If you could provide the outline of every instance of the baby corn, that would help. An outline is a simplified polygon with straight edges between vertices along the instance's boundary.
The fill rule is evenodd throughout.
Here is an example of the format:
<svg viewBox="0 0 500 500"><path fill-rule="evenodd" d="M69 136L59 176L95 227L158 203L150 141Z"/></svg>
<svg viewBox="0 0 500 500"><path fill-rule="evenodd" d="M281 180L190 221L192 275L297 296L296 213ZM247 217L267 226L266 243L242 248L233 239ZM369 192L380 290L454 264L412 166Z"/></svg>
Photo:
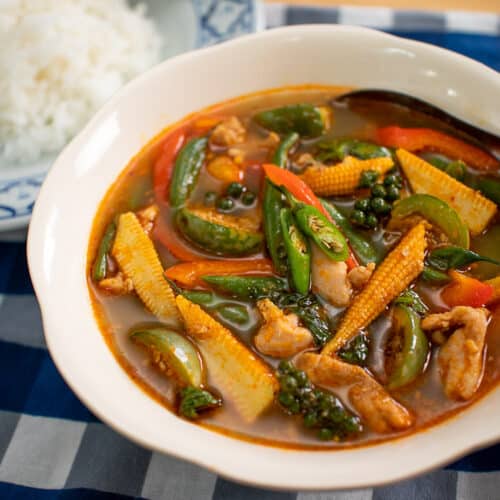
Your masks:
<svg viewBox="0 0 500 500"><path fill-rule="evenodd" d="M253 421L271 404L278 389L278 384L270 368L261 361L248 349L234 337L230 331L216 321L196 304L179 295L175 300L186 327L187 332L196 342L204 358L209 373L217 387L221 390L222 394L230 400L244 419L249 422Z"/></svg>
<svg viewBox="0 0 500 500"><path fill-rule="evenodd" d="M335 335L323 348L322 354L333 354L341 348L351 339L358 334L361 329L369 325L384 309L387 305L403 291L422 272L424 265L424 257L426 246L425 223L419 223L406 234L375 271L365 287L355 298L345 314Z"/></svg>
<svg viewBox="0 0 500 500"><path fill-rule="evenodd" d="M440 198L454 208L468 227L472 235L478 235L485 229L495 214L497 209L496 205L478 192L463 184L427 162L403 149L398 149L396 154L404 173L408 179L413 190L417 193L429 194Z"/></svg>
<svg viewBox="0 0 500 500"><path fill-rule="evenodd" d="M130 212L120 215L112 253L124 275L132 281L134 289L147 308L160 319L170 321L179 319L174 294L163 275L163 269L151 239L145 233L135 214Z"/></svg>
<svg viewBox="0 0 500 500"><path fill-rule="evenodd" d="M346 157L342 162L333 166L319 165L311 166L300 176L311 188L315 194L322 196L345 195L353 193L359 186L361 174L365 171L372 170L377 172L382 175L393 167L393 160L389 157L384 157L366 160L362 160L352 157Z"/></svg>

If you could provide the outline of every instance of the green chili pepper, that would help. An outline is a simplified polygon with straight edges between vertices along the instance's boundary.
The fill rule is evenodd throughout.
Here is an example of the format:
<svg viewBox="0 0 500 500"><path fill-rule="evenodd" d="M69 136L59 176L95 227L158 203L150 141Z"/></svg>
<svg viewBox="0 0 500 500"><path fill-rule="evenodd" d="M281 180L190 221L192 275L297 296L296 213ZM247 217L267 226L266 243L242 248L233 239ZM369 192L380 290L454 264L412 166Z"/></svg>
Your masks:
<svg viewBox="0 0 500 500"><path fill-rule="evenodd" d="M206 137L192 139L183 147L177 156L174 167L170 190L170 202L173 207L178 207L186 202L196 182L205 159L208 140Z"/></svg>
<svg viewBox="0 0 500 500"><path fill-rule="evenodd" d="M348 257L348 245L343 235L329 220L314 207L303 204L298 204L294 213L297 224L304 234L310 237L330 259L337 261L345 261Z"/></svg>
<svg viewBox="0 0 500 500"><path fill-rule="evenodd" d="M276 273L282 276L286 275L288 269L283 234L281 229L280 216L280 212L284 205L283 200L283 193L266 179L265 184L263 198L263 224L267 247Z"/></svg>
<svg viewBox="0 0 500 500"><path fill-rule="evenodd" d="M177 227L182 234L202 249L220 255L241 256L257 252L261 248L263 237L261 233L248 230L230 225L224 225L224 215L218 215L217 218L212 218L209 212L206 213L190 211L187 207L179 210L176 216Z"/></svg>
<svg viewBox="0 0 500 500"><path fill-rule="evenodd" d="M230 322L240 325L244 324L249 322L250 318L246 307L242 305L238 304L224 304L224 303L217 306L216 311L221 317Z"/></svg>
<svg viewBox="0 0 500 500"><path fill-rule="evenodd" d="M310 286L311 264L311 255L308 241L300 231L295 222L291 210L287 208L283 208L280 213L281 227L288 259L292 284L296 291L304 295L308 293Z"/></svg>
<svg viewBox="0 0 500 500"><path fill-rule="evenodd" d="M287 134L291 132L295 132L305 137L316 137L322 135L325 129L325 121L320 109L310 104L294 104L261 112L256 115L255 119L260 125L269 130L282 134Z"/></svg>
<svg viewBox="0 0 500 500"><path fill-rule="evenodd" d="M477 188L482 194L494 202L498 205L500 205L500 181L489 178L483 177L484 178L479 178L473 187Z"/></svg>
<svg viewBox="0 0 500 500"><path fill-rule="evenodd" d="M183 384L199 387L202 383L203 375L202 368L199 356L195 348L191 342L177 332L163 328L151 328L147 329L139 329L135 330L130 333L130 339L135 343L143 346L155 353L160 355L160 359L158 363L163 362L175 375L178 380Z"/></svg>
<svg viewBox="0 0 500 500"><path fill-rule="evenodd" d="M321 201L323 206L327 211L331 217L341 230L348 240L351 248L358 260L360 262L365 265L371 262L379 262L379 258L375 249L370 242L356 232L347 218L336 208L334 204L323 199Z"/></svg>
<svg viewBox="0 0 500 500"><path fill-rule="evenodd" d="M200 305L208 305L214 302L214 296L212 292L197 290L180 290L179 292L190 301Z"/></svg>
<svg viewBox="0 0 500 500"><path fill-rule="evenodd" d="M466 175L467 169L467 165L463 161L459 160L453 161L445 159L440 156L429 155L425 155L425 157L429 163L443 171L452 177L460 181L464 181Z"/></svg>
<svg viewBox="0 0 500 500"><path fill-rule="evenodd" d="M299 134L295 132L291 132L285 136L278 146L273 156L272 163L282 168L285 168L287 163L289 151L299 140Z"/></svg>
<svg viewBox="0 0 500 500"><path fill-rule="evenodd" d="M422 280L434 284L438 285L439 284L443 284L449 282L451 279L447 274L432 268L428 266L424 266L424 268L420 276Z"/></svg>
<svg viewBox="0 0 500 500"><path fill-rule="evenodd" d="M100 281L106 277L107 271L107 257L110 251L116 232L116 223L113 221L108 224L105 230L98 248L97 255L93 266L93 270L92 274L94 281Z"/></svg>
<svg viewBox="0 0 500 500"><path fill-rule="evenodd" d="M481 261L488 262L493 264L500 265L500 262L494 259L484 256L482 256L472 251L459 247L449 246L435 249L428 255L427 262L432 266L442 271L446 271L450 269L459 269L467 266L472 263Z"/></svg>
<svg viewBox="0 0 500 500"><path fill-rule="evenodd" d="M404 305L398 305L394 307L393 316L394 334L391 342L389 348L391 352L390 360L392 365L390 371L388 386L389 389L395 389L408 384L417 378L424 369L428 357L429 349L429 344L426 336L420 326L420 318L418 314L410 308Z"/></svg>
<svg viewBox="0 0 500 500"><path fill-rule="evenodd" d="M433 196L425 194L415 194L395 203L391 214L393 219L404 218L415 213L419 213L430 222L441 229L447 236L451 243L464 248L469 248L469 232L467 227L453 208L442 200Z"/></svg>
<svg viewBox="0 0 500 500"><path fill-rule="evenodd" d="M179 413L185 417L191 419L195 419L199 417L199 412L202 411L212 409L222 405L221 399L215 397L208 391L195 387L186 387L180 392L181 400L179 407Z"/></svg>
<svg viewBox="0 0 500 500"><path fill-rule="evenodd" d="M331 161L339 161L348 156L353 156L363 160L382 157L387 157L391 156L391 152L388 148L380 146L376 144L364 141L353 139L334 139L336 140L322 142L317 145L320 151L316 157L320 162Z"/></svg>
<svg viewBox="0 0 500 500"><path fill-rule="evenodd" d="M287 289L287 284L285 280L279 278L264 276L203 276L202 279L209 284L222 293L227 294L237 299L250 300L255 300L263 297L267 297L271 292L278 291L283 291Z"/></svg>

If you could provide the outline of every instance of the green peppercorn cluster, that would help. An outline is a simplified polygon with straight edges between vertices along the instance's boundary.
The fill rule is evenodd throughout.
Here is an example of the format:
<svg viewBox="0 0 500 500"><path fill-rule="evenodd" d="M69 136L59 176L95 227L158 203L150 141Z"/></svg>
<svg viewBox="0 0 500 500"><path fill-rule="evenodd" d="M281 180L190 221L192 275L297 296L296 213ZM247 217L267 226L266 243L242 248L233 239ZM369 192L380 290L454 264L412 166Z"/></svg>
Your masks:
<svg viewBox="0 0 500 500"><path fill-rule="evenodd" d="M215 205L215 206L219 212L230 212L238 206L239 204L245 207L250 207L256 202L256 194L248 190L246 186L238 182L233 182L228 185L223 196L218 196L215 192L211 191L205 192L205 204L209 206Z"/></svg>
<svg viewBox="0 0 500 500"><path fill-rule="evenodd" d="M400 176L396 174L391 174L386 177L383 182L377 182L379 175L376 171L369 170L364 172L361 176L359 188L370 188L370 196L356 201L350 219L354 225L370 229L377 227L381 219L391 213L393 202L400 198L400 190L402 186L402 180Z"/></svg>
<svg viewBox="0 0 500 500"><path fill-rule="evenodd" d="M305 372L296 369L290 362L282 361L279 366L277 374L280 385L280 391L278 397L279 403L290 415L303 415L303 422L305 427L318 430L317 435L320 440L339 440L360 432L362 428L359 419L347 411L339 400L332 394L314 387L308 378Z"/></svg>

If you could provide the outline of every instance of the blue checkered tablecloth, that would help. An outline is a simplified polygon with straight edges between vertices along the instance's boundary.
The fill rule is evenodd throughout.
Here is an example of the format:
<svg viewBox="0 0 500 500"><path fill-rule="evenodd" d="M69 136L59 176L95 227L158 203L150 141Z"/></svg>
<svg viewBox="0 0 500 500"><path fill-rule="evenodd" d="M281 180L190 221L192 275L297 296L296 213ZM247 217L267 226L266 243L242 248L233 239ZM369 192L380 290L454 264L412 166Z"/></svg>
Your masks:
<svg viewBox="0 0 500 500"><path fill-rule="evenodd" d="M142 448L128 441L100 422L78 400L60 377L46 349L39 311L27 269L23 236L0 240L0 498L112 498L133 497L175 500L200 499L318 500L467 499L492 500L500 498L500 446L493 446L468 456L446 468L391 486L347 492L302 493L298 492L273 492L235 484L196 466ZM439 45L462 53L500 71L500 16L490 14L451 12L447 14L360 8L314 8L273 4L266 7L267 26L271 28L279 25L322 22L369 25L402 36Z"/></svg>

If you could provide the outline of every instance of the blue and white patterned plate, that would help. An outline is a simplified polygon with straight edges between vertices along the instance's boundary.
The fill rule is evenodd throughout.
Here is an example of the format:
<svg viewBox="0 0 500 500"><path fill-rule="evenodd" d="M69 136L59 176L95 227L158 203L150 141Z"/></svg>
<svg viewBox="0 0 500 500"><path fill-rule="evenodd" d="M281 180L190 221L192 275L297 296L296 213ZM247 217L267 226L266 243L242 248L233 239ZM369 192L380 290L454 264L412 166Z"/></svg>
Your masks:
<svg viewBox="0 0 500 500"><path fill-rule="evenodd" d="M264 28L264 20L261 6L257 0L148 0L148 13L165 39L163 55L166 58L200 47L213 44L238 36L260 30ZM3 166L0 170L0 232L9 231L24 228L29 222L33 205L45 175L55 158L46 158L36 164L25 166Z"/></svg>

